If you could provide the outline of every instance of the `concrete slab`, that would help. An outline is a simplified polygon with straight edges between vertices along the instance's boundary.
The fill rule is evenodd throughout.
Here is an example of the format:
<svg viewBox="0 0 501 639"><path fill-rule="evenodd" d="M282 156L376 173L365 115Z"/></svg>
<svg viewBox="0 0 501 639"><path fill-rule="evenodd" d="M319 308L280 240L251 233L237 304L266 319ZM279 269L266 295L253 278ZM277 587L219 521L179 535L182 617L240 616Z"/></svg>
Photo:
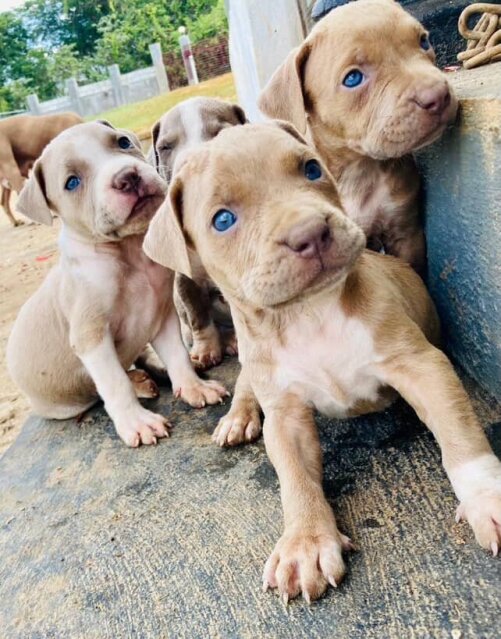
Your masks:
<svg viewBox="0 0 501 639"><path fill-rule="evenodd" d="M418 159L424 177L426 229L429 273L428 285L445 329L445 342L447 349L469 374L501 401L501 324L499 320L501 304L501 248L499 240L501 236L501 62L449 75L461 99L458 124L444 135L440 141L420 153Z"/></svg>
<svg viewBox="0 0 501 639"><path fill-rule="evenodd" d="M310 607L298 600L285 608L276 595L261 592L261 570L282 529L277 479L260 442L234 450L221 450L211 443L210 434L226 406L193 411L174 401L168 388L153 405L171 416L177 425L173 437L154 448L128 449L120 442L101 407L93 410L82 423L29 420L17 441L0 462L0 635L6 639L65 638L276 638L313 639L321 637L402 639L407 638L499 638L501 564L477 547L466 524L454 525L455 499L443 473L436 444L403 402L382 414L350 421L318 419L325 453L325 488L337 514L341 529L351 535L360 550L349 558L349 574L341 587ZM501 411L483 396L478 404L498 454L501 450ZM233 383L238 365L233 360L214 370L214 376Z"/></svg>

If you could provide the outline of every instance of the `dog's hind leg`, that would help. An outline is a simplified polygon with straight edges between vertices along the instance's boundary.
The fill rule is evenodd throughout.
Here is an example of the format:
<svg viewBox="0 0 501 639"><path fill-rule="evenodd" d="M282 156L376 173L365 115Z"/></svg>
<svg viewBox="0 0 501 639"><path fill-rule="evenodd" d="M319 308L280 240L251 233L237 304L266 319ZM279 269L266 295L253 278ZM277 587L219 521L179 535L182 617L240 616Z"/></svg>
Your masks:
<svg viewBox="0 0 501 639"><path fill-rule="evenodd" d="M18 226L23 224L22 220L17 220L14 216L10 205L11 189L4 186L1 186L2 191L1 196L1 205L13 226Z"/></svg>

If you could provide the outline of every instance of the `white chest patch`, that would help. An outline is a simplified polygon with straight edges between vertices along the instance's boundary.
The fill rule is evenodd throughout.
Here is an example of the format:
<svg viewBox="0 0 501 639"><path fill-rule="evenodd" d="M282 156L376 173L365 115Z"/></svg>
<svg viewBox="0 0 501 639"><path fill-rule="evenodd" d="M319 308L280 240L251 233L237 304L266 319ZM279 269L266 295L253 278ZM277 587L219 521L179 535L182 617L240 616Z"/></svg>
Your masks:
<svg viewBox="0 0 501 639"><path fill-rule="evenodd" d="M83 286L87 284L90 295L99 297L101 304L107 311L112 334L117 344L124 343L133 350L142 348L158 331L170 301L173 276L172 272L151 261L142 250L142 237L133 236L105 249L100 249L91 244L80 242L63 229L60 241L61 250L65 258L69 259L68 266L71 270L74 281Z"/></svg>
<svg viewBox="0 0 501 639"><path fill-rule="evenodd" d="M275 380L282 390L289 390L301 395L304 400L313 404L320 412L333 417L344 417L359 401L377 401L380 385L373 368L379 360L374 349L373 338L368 329L360 320L347 317L335 304L322 311L321 315L306 315L286 330L286 346L274 351L276 365L275 372Z"/></svg>

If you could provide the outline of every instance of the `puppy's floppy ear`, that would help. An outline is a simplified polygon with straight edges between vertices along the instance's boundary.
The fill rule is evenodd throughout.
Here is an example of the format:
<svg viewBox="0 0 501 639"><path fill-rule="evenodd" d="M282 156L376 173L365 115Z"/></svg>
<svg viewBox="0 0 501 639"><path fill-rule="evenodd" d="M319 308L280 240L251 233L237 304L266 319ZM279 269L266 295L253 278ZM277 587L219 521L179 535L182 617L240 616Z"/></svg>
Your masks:
<svg viewBox="0 0 501 639"><path fill-rule="evenodd" d="M233 105L233 109L235 116L239 123L243 125L244 124L248 123L248 120L244 111L239 105Z"/></svg>
<svg viewBox="0 0 501 639"><path fill-rule="evenodd" d="M148 154L148 159L155 167L158 172L159 166L159 156L156 147L160 130L161 124L158 120L154 125L151 132L152 138L152 144L150 150Z"/></svg>
<svg viewBox="0 0 501 639"><path fill-rule="evenodd" d="M274 120L273 123L276 126L280 128L296 139L303 144L308 145L307 141L291 123L283 120Z"/></svg>
<svg viewBox="0 0 501 639"><path fill-rule="evenodd" d="M53 218L49 207L45 189L45 182L43 174L41 161L37 160L34 165L33 171L21 191L16 203L16 209L21 213L37 222L52 226Z"/></svg>
<svg viewBox="0 0 501 639"><path fill-rule="evenodd" d="M171 184L164 202L158 210L150 224L143 243L143 250L152 260L172 270L183 274L191 278L192 272L185 235L182 228L183 186L182 178L178 175Z"/></svg>
<svg viewBox="0 0 501 639"><path fill-rule="evenodd" d="M307 126L305 98L304 91L304 77L305 67L311 51L311 42L305 41L301 46L293 50L278 69L274 73L258 99L258 105L261 111L269 117L288 121L293 123L300 133L305 134Z"/></svg>

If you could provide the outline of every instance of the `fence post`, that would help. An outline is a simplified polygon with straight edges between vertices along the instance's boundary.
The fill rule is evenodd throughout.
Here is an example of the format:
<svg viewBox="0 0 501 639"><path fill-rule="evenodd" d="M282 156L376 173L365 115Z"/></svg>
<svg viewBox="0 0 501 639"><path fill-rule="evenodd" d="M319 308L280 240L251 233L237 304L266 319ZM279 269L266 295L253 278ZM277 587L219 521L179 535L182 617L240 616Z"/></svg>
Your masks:
<svg viewBox="0 0 501 639"><path fill-rule="evenodd" d="M157 82L160 93L169 92L170 89L167 75L165 66L163 60L162 54L161 47L159 43L154 43L149 45L149 49L156 75Z"/></svg>
<svg viewBox="0 0 501 639"><path fill-rule="evenodd" d="M38 97L36 94L31 94L27 96L26 100L29 112L34 115L41 115L42 113Z"/></svg>
<svg viewBox="0 0 501 639"><path fill-rule="evenodd" d="M78 84L76 78L72 77L66 80L66 86L71 104L72 110L82 116L84 115L83 110L82 104L80 99L79 90Z"/></svg>
<svg viewBox="0 0 501 639"><path fill-rule="evenodd" d="M228 17L229 31L230 59L240 104L245 110L251 121L263 119L257 107L257 97L275 70L293 48L300 44L305 35L304 28L297 3L290 0L274 0L270 3L259 0L224 0Z"/></svg>
<svg viewBox="0 0 501 639"><path fill-rule="evenodd" d="M111 83L114 93L116 106L120 106L126 103L122 81L119 66L116 64L112 64L114 65L108 66L108 71L110 78Z"/></svg>
<svg viewBox="0 0 501 639"><path fill-rule="evenodd" d="M178 31L181 34L179 40L183 60L188 79L189 85L195 85L199 83L199 81L191 46L191 41L189 37L186 33L186 27L181 26Z"/></svg>

